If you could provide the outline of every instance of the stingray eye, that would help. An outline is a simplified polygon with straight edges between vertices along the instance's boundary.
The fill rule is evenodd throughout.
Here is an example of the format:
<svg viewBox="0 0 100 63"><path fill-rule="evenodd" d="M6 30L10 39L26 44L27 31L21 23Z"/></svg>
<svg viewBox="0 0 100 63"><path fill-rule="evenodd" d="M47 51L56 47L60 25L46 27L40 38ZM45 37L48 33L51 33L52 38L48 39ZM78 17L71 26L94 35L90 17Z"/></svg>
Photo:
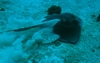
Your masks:
<svg viewBox="0 0 100 63"><path fill-rule="evenodd" d="M73 24L76 25L78 24L78 21L77 20L73 20Z"/></svg>

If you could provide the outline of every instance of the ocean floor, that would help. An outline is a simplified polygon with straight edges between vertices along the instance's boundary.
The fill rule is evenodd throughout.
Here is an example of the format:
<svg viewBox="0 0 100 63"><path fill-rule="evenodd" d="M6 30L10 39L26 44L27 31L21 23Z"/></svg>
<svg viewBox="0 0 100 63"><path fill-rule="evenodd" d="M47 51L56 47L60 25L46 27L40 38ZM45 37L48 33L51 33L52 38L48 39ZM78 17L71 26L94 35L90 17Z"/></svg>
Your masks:
<svg viewBox="0 0 100 63"><path fill-rule="evenodd" d="M97 22L97 17L100 13L100 0L60 0L0 0L0 63L100 63L100 22ZM58 21L51 21L43 24L42 27L38 27L32 28L28 30L22 31L11 31L13 30L21 28L23 28L35 25L42 24L42 20L43 20L46 15L47 17L47 11L50 6L54 5L57 5L61 7L62 8L62 12L60 13L64 13L66 12L71 13L77 16L82 19L82 27L81 36L77 44L64 43L56 40L60 37L52 32L53 25Z"/></svg>

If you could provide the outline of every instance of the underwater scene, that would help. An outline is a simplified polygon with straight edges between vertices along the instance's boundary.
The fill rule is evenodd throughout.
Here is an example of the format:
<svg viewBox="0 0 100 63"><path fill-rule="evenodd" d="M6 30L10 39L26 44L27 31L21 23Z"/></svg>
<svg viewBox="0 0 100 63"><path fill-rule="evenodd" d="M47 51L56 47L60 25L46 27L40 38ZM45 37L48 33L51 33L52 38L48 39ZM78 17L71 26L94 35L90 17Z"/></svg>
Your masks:
<svg viewBox="0 0 100 63"><path fill-rule="evenodd" d="M0 0L0 63L100 63L100 0L55 0Z"/></svg>

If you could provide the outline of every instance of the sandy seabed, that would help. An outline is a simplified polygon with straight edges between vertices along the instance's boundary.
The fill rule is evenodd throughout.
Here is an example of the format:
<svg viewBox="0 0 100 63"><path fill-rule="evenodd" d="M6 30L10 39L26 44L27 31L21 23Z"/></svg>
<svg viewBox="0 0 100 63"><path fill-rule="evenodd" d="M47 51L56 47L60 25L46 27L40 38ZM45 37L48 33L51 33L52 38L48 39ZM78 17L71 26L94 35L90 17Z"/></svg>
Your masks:
<svg viewBox="0 0 100 63"><path fill-rule="evenodd" d="M100 22L97 22L97 17L100 13L100 0L86 0L88 1L80 0L68 0L70 1L64 0L35 0L0 0L0 9L4 7L5 11L0 11L0 63L100 63ZM62 10L62 13L69 12L67 13L71 13L79 17L83 20L82 27L81 35L80 39L77 44L72 44L55 41L59 36L55 34L52 33L52 27L49 27L54 23L50 22L45 24L49 26L42 29L39 27L33 28L29 30L17 32L12 31L6 32L4 31L28 27L34 25L41 24L42 20L47 14L47 9L53 5L57 5L61 6Z"/></svg>

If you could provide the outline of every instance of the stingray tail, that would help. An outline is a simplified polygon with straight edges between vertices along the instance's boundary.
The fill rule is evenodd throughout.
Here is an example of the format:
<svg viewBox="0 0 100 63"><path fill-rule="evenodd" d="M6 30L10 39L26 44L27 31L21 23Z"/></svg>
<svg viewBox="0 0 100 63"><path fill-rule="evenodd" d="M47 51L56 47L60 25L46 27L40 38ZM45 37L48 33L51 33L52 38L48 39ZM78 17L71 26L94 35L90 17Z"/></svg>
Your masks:
<svg viewBox="0 0 100 63"><path fill-rule="evenodd" d="M52 14L54 15L49 15L43 18L47 18L41 22L43 22L55 19L60 19L60 15L58 14Z"/></svg>

